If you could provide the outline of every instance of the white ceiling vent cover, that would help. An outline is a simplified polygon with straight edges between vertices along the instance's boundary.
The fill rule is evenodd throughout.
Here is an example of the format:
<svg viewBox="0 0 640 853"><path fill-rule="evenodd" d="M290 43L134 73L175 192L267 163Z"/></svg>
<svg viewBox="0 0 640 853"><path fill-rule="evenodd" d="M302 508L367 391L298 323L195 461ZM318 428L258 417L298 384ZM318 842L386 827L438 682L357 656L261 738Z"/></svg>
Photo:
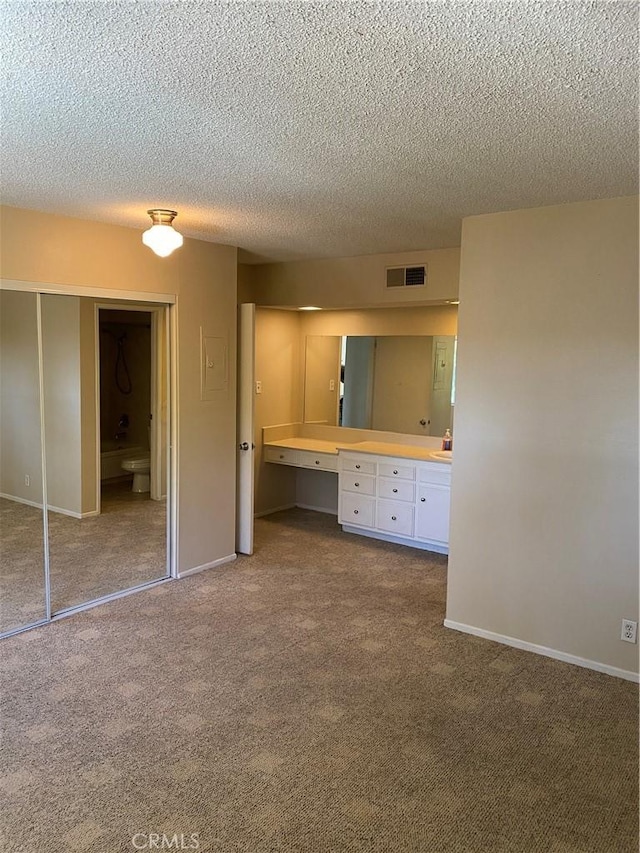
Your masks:
<svg viewBox="0 0 640 853"><path fill-rule="evenodd" d="M427 264L415 266L405 267L391 267L386 269L386 288L410 287L425 286L427 279Z"/></svg>

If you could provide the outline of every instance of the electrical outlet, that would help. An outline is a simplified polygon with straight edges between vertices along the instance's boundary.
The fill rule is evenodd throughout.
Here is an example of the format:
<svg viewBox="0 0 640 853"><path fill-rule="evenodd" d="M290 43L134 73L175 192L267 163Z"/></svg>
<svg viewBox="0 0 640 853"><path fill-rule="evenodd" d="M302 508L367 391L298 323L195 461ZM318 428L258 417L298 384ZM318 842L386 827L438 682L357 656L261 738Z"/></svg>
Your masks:
<svg viewBox="0 0 640 853"><path fill-rule="evenodd" d="M637 622L631 620L623 619L622 621L621 640L635 644L637 640Z"/></svg>
<svg viewBox="0 0 640 853"><path fill-rule="evenodd" d="M329 382L329 391L335 391L335 380L331 379Z"/></svg>
<svg viewBox="0 0 640 853"><path fill-rule="evenodd" d="M255 380L255 393L257 394L261 394L262 392L262 381L260 380Z"/></svg>
<svg viewBox="0 0 640 853"><path fill-rule="evenodd" d="M30 485L30 477L27 473L24 478L24 483L26 487L29 487Z"/></svg>

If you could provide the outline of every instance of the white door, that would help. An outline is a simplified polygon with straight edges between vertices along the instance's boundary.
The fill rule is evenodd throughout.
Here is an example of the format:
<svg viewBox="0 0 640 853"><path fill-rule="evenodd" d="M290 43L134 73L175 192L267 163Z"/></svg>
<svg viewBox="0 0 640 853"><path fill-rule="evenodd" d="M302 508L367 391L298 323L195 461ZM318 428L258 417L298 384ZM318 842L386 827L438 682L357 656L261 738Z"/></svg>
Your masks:
<svg viewBox="0 0 640 853"><path fill-rule="evenodd" d="M236 537L236 552L251 555L253 552L254 503L254 373L255 351L255 303L240 304L238 384L238 416L237 439L238 443Z"/></svg>
<svg viewBox="0 0 640 853"><path fill-rule="evenodd" d="M429 435L431 381L430 370L433 338L427 336L378 336L375 345L375 364L371 429L378 430L423 435Z"/></svg>

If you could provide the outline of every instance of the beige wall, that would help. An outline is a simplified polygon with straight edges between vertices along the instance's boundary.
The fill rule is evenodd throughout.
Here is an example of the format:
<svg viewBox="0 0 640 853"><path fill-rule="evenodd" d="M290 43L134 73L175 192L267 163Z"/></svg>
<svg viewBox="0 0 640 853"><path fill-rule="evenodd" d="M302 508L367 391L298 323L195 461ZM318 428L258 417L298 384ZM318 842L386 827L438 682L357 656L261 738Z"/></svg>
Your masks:
<svg viewBox="0 0 640 853"><path fill-rule="evenodd" d="M341 340L339 336L327 335L329 336L311 336L306 339L304 362L304 408L303 417L305 422L316 423L323 423L334 426L338 424L338 407L340 388L340 360Z"/></svg>
<svg viewBox="0 0 640 853"><path fill-rule="evenodd" d="M1 275L4 279L177 295L177 332L178 436L178 568L182 572L235 554L235 384L237 252L235 248L185 238L184 247L167 259L160 259L141 244L141 230L133 229L14 208L1 208L2 262ZM207 401L200 400L200 329L204 334L227 339L229 353L227 383Z"/></svg>
<svg viewBox="0 0 640 853"><path fill-rule="evenodd" d="M295 469L262 462L262 430L264 426L301 421L301 374L298 313L258 308L256 312L255 378L262 383L262 393L255 396L254 424L255 428L254 441L256 447L254 456L255 474L255 513L261 514L283 506L289 506L295 503Z"/></svg>
<svg viewBox="0 0 640 853"><path fill-rule="evenodd" d="M450 621L628 671L638 670L638 647L620 641L621 619L638 619L638 199L621 198L474 217L464 220L461 266L458 367L447 612Z"/></svg>
<svg viewBox="0 0 640 853"><path fill-rule="evenodd" d="M278 306L366 307L457 299L459 272L459 248L392 254L381 254L346 258L326 259L249 266L243 269L241 276L243 283L243 301L253 301L260 305ZM386 268L390 266L415 265L427 262L427 287L386 289Z"/></svg>
<svg viewBox="0 0 640 853"><path fill-rule="evenodd" d="M365 310L333 310L299 313L301 336L316 335L455 335L457 328L457 306L409 306L405 308L380 308Z"/></svg>
<svg viewBox="0 0 640 853"><path fill-rule="evenodd" d="M36 294L0 291L0 494L38 505L42 505L42 464L37 317ZM25 476L29 476L30 486L25 485Z"/></svg>
<svg viewBox="0 0 640 853"><path fill-rule="evenodd" d="M44 294L41 298L45 453L47 481L47 504L50 509L63 511L79 516L82 511L82 469L80 335L80 297Z"/></svg>
<svg viewBox="0 0 640 853"><path fill-rule="evenodd" d="M82 513L91 513L97 511L97 484L96 453L98 429L96 414L96 375L95 362L96 356L94 311L95 299L81 298L80 303L80 390L82 452L81 456L82 466Z"/></svg>

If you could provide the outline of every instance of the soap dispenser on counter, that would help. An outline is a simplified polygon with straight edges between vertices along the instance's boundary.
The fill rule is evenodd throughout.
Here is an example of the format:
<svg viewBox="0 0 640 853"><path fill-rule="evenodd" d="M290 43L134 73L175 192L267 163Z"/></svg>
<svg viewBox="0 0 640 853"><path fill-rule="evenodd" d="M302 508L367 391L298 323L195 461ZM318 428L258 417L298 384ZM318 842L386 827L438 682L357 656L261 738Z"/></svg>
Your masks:
<svg viewBox="0 0 640 853"><path fill-rule="evenodd" d="M442 440L442 451L452 451L452 445L453 441L450 429L448 427Z"/></svg>

